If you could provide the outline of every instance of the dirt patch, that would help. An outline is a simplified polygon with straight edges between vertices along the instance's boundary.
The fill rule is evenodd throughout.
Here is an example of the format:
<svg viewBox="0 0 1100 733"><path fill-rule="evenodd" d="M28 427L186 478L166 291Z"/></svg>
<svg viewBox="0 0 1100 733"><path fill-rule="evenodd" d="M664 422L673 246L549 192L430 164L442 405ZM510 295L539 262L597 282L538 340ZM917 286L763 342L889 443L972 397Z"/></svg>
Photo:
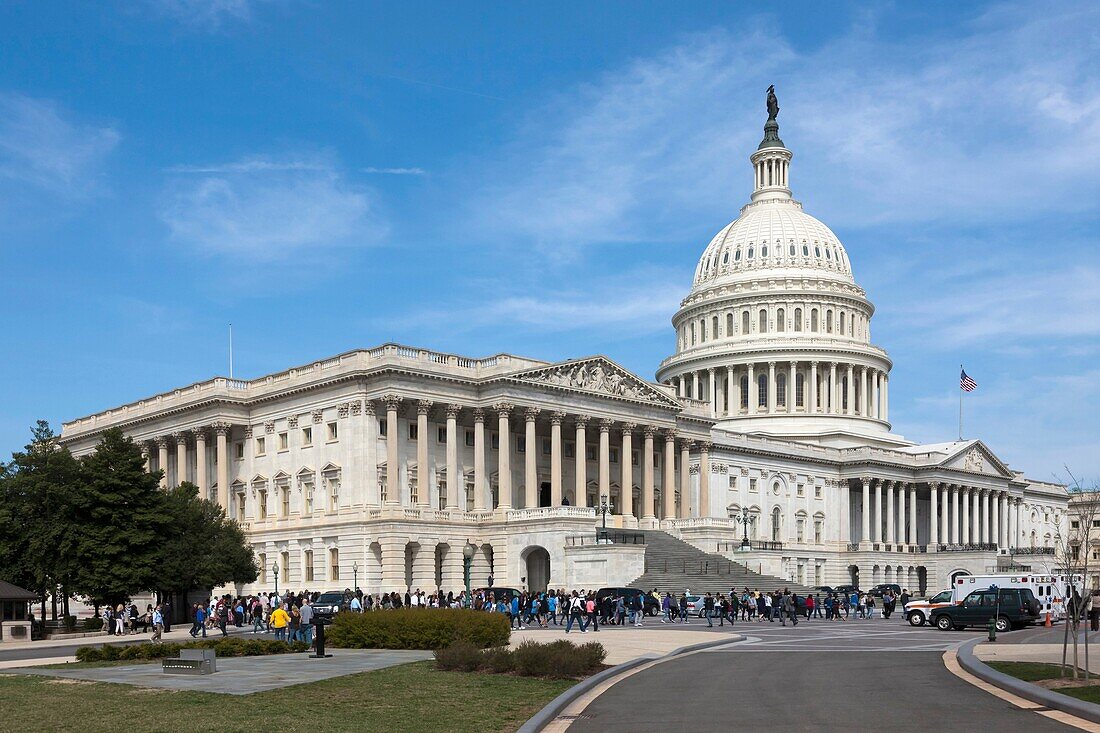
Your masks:
<svg viewBox="0 0 1100 733"><path fill-rule="evenodd" d="M1087 681L1083 679L1074 680L1070 677L1065 678L1058 678L1035 681L1031 683L1049 690L1056 690L1060 688L1066 688L1089 687L1100 686L1100 679L1093 677Z"/></svg>
<svg viewBox="0 0 1100 733"><path fill-rule="evenodd" d="M60 678L55 678L44 681L48 684L71 685L93 685L97 683L87 680Z"/></svg>

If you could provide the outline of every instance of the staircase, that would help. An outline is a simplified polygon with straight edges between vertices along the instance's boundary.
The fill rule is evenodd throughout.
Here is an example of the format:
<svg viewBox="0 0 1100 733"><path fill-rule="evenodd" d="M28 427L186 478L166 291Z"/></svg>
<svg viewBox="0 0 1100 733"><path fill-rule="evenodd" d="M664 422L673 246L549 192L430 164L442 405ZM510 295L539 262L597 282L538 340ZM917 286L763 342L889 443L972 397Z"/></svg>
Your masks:
<svg viewBox="0 0 1100 733"><path fill-rule="evenodd" d="M694 593L728 593L732 587L741 592L746 586L751 590L770 591L788 589L801 595L813 592L813 589L772 576L753 572L743 565L720 555L708 553L663 531L647 530L638 532L646 537L645 573L628 585L649 591L655 588L660 592L682 593L688 588Z"/></svg>

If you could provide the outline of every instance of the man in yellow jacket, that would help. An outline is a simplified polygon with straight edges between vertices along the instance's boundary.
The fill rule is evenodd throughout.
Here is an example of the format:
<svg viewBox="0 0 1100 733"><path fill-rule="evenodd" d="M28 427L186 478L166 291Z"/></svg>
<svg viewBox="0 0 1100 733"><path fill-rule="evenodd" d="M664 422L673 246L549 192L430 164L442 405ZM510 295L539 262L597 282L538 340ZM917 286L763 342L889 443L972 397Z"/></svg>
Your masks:
<svg viewBox="0 0 1100 733"><path fill-rule="evenodd" d="M277 607L272 611L270 620L275 632L275 636L276 640L286 640L286 633L290 618L286 611L281 607Z"/></svg>

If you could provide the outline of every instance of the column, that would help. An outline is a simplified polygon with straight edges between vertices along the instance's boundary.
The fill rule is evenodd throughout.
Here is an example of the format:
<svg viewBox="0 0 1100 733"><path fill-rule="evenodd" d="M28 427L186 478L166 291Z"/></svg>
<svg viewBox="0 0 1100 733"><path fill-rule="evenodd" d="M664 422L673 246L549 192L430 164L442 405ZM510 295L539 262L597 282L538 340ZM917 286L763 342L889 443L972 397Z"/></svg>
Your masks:
<svg viewBox="0 0 1100 733"><path fill-rule="evenodd" d="M386 409L387 431L386 445L387 453L387 503L394 504L401 504L401 497L399 482L399 456L398 452L399 436L397 411L401 400L395 395L386 395L383 400Z"/></svg>
<svg viewBox="0 0 1100 733"><path fill-rule="evenodd" d="M685 381L683 375L677 376L678 392L679 397L686 397L686 388Z"/></svg>
<svg viewBox="0 0 1100 733"><path fill-rule="evenodd" d="M767 414L774 414L777 410L775 367L776 362L772 361L768 363L768 379L767 402Z"/></svg>
<svg viewBox="0 0 1100 733"><path fill-rule="evenodd" d="M830 365L830 370L828 380L828 403L826 410L826 414L837 414L836 387L836 372L837 364L833 361Z"/></svg>
<svg viewBox="0 0 1100 733"><path fill-rule="evenodd" d="M168 489L168 439L165 437L157 437L156 442L158 449L158 467L162 474L160 481L160 488L164 490Z"/></svg>
<svg viewBox="0 0 1100 733"><path fill-rule="evenodd" d="M880 400L879 389L879 371L873 370L871 376L871 416L877 419L880 419L879 398Z"/></svg>
<svg viewBox="0 0 1100 733"><path fill-rule="evenodd" d="M209 480L206 449L207 433L205 428L200 428L192 431L196 449L196 481L199 491L199 496L204 499L209 499Z"/></svg>
<svg viewBox="0 0 1100 733"><path fill-rule="evenodd" d="M716 388L716 378L714 368L708 368L709 390L708 395L708 399L711 405L711 413L713 417L719 415Z"/></svg>
<svg viewBox="0 0 1100 733"><path fill-rule="evenodd" d="M884 372L882 376L882 388L881 392L883 403L883 413L881 417L882 420L887 421L888 419L889 406L888 383L888 374Z"/></svg>
<svg viewBox="0 0 1100 733"><path fill-rule="evenodd" d="M428 415L432 405L432 401L424 400L419 400L417 406L417 463L418 505L425 507L431 507L430 480L430 473L428 461L428 447L430 440L428 432Z"/></svg>
<svg viewBox="0 0 1100 733"><path fill-rule="evenodd" d="M747 406L749 415L755 415L757 411L758 394L754 376L754 364L750 362L747 366L747 383L748 393Z"/></svg>
<svg viewBox="0 0 1100 733"><path fill-rule="evenodd" d="M1006 509L1009 517L1008 528L1007 547L1016 547L1020 545L1019 519L1020 499L1016 498L1010 498L1005 494Z"/></svg>
<svg viewBox="0 0 1100 733"><path fill-rule="evenodd" d="M662 483L663 519L675 519L675 445L676 435L674 430L666 430L664 436L665 440L664 447L663 469L664 477Z"/></svg>
<svg viewBox="0 0 1100 733"><path fill-rule="evenodd" d="M1004 525L1000 513L1001 508L1000 499L1000 492L990 491L990 522L991 526L990 531L990 542L1000 547L1004 547L1003 538L1001 531Z"/></svg>
<svg viewBox="0 0 1100 733"><path fill-rule="evenodd" d="M644 426L643 431L642 482L642 499L643 507L641 513L642 518L650 520L655 519L654 495L654 436L656 429L651 426Z"/></svg>
<svg viewBox="0 0 1100 733"><path fill-rule="evenodd" d="M956 484L950 486L951 505L950 526L950 544L959 544L960 540L959 527L959 488Z"/></svg>
<svg viewBox="0 0 1100 733"><path fill-rule="evenodd" d="M981 513L981 542L984 544L994 543L991 533L991 520L990 516L991 498L991 491L987 489L981 491L982 510Z"/></svg>
<svg viewBox="0 0 1100 733"><path fill-rule="evenodd" d="M909 482L909 524L906 539L906 543L912 545L918 544L917 519L917 511L916 507L917 493L916 483Z"/></svg>
<svg viewBox="0 0 1100 733"><path fill-rule="evenodd" d="M971 544L979 544L981 541L980 493L979 488L972 488L970 492L972 506L970 527L971 533Z"/></svg>
<svg viewBox="0 0 1100 733"><path fill-rule="evenodd" d="M231 516L229 509L229 478L228 437L232 427L227 423L215 423L213 426L216 438L216 463L218 504Z"/></svg>
<svg viewBox="0 0 1100 733"><path fill-rule="evenodd" d="M578 507L585 507L587 502L586 447L586 425L589 418L585 416L577 416L574 421L576 426L574 455L575 461L575 489L574 504Z"/></svg>
<svg viewBox="0 0 1100 733"><path fill-rule="evenodd" d="M868 380L867 367L862 367L860 371L860 388L858 408L858 415L866 417L868 413L868 401L867 396Z"/></svg>
<svg viewBox="0 0 1100 733"><path fill-rule="evenodd" d="M510 465L511 439L509 421L512 405L508 403L500 403L494 407L498 414L498 507L504 509L510 509L512 501L511 469Z"/></svg>
<svg viewBox="0 0 1100 733"><path fill-rule="evenodd" d="M709 482L710 470L709 454L711 446L710 442L703 442L700 446L700 495L698 517L711 517L710 492Z"/></svg>
<svg viewBox="0 0 1100 733"><path fill-rule="evenodd" d="M484 511L487 507L487 477L485 467L485 432L484 428L485 412L482 408L473 409L474 428L474 511Z"/></svg>
<svg viewBox="0 0 1100 733"><path fill-rule="evenodd" d="M633 517L634 510L633 505L632 431L637 427L632 423L623 423L622 428L622 442L620 456L620 491L621 515L625 517Z"/></svg>
<svg viewBox="0 0 1100 733"><path fill-rule="evenodd" d="M187 480L187 434L184 432L176 432L174 436L176 447L176 480L174 486L178 486Z"/></svg>
<svg viewBox="0 0 1100 733"><path fill-rule="evenodd" d="M939 487L937 483L929 483L930 496L929 531L929 546L934 547L939 544L939 526L940 522L938 501Z"/></svg>
<svg viewBox="0 0 1100 733"><path fill-rule="evenodd" d="M971 515L970 507L971 489L968 487L960 487L960 497L962 514L961 535L961 540L962 544L966 545L971 543Z"/></svg>
<svg viewBox="0 0 1100 733"><path fill-rule="evenodd" d="M895 531L896 523L894 493L894 482L890 481L879 481L879 488L885 489L887 501L887 522L886 527L887 533L885 542L889 544L895 544L896 540ZM877 495L881 498L881 492ZM851 400L849 400L849 407L851 404Z"/></svg>
<svg viewBox="0 0 1100 733"><path fill-rule="evenodd" d="M855 407L855 400L853 374L853 364L847 364L847 381L846 385L847 395L847 405L846 414L851 416L856 414Z"/></svg>
<svg viewBox="0 0 1100 733"><path fill-rule="evenodd" d="M525 409L525 508L533 508L538 507L538 482L537 469L536 418L539 412L537 408L530 407Z"/></svg>
<svg viewBox="0 0 1100 733"><path fill-rule="evenodd" d="M897 544L906 544L906 495L904 482L893 482L893 491L897 491Z"/></svg>
<svg viewBox="0 0 1100 733"><path fill-rule="evenodd" d="M808 414L817 414L818 389L818 374L817 369L818 365L818 361L811 361L811 370L809 383L810 395L808 407Z"/></svg>
<svg viewBox="0 0 1100 733"><path fill-rule="evenodd" d="M598 425L599 433L598 456L598 491L600 503L610 502L610 476L609 453L609 433L612 421L608 419L601 419Z"/></svg>
<svg viewBox="0 0 1100 733"><path fill-rule="evenodd" d="M871 509L870 504L870 478L862 478L862 526L861 543L867 543L871 542L870 525L871 527L870 516Z"/></svg>
<svg viewBox="0 0 1100 733"><path fill-rule="evenodd" d="M560 412L553 412L550 417L551 429L551 506L557 507L562 505L562 452L561 425L566 413Z"/></svg>
<svg viewBox="0 0 1100 733"><path fill-rule="evenodd" d="M952 536L951 525L949 520L950 510L949 503L948 486L945 484L940 486L940 497L941 501L940 510L941 527L940 542L944 544L948 544L952 542Z"/></svg>
<svg viewBox="0 0 1100 733"><path fill-rule="evenodd" d="M681 441L680 464L679 478L680 490L680 505L679 518L684 519L691 517L690 496L690 473L689 469L690 453L690 449L693 445L692 441L685 440Z"/></svg>
<svg viewBox="0 0 1100 733"><path fill-rule="evenodd" d="M794 413L794 403L798 402L799 390L798 392L799 380L799 362L793 361L788 365L787 376L787 413L793 415ZM805 387L803 384L803 389L802 400L805 401Z"/></svg>
<svg viewBox="0 0 1100 733"><path fill-rule="evenodd" d="M883 484L883 480L875 480L875 499L873 536L875 544L883 542L882 530L883 508L883 498L882 494Z"/></svg>
<svg viewBox="0 0 1100 733"><path fill-rule="evenodd" d="M692 371L692 383L693 387L692 398L698 400L700 399L699 382L699 375L697 371Z"/></svg>
<svg viewBox="0 0 1100 733"><path fill-rule="evenodd" d="M727 407L726 414L729 415L737 414L739 409L739 393L735 390L734 371L732 366L726 367L726 401Z"/></svg>
<svg viewBox="0 0 1100 733"><path fill-rule="evenodd" d="M143 459L143 468L146 473L151 473L151 452L148 444L143 442L141 445L141 452Z"/></svg>
<svg viewBox="0 0 1100 733"><path fill-rule="evenodd" d="M456 404L448 404L445 409L446 421L446 465L447 493L445 505L447 509L457 509L459 505L458 498L460 494L464 494L464 477L460 471L458 462L457 429L457 417L461 407ZM461 547L453 544L449 546L448 556L453 560L450 556L457 551L461 558Z"/></svg>

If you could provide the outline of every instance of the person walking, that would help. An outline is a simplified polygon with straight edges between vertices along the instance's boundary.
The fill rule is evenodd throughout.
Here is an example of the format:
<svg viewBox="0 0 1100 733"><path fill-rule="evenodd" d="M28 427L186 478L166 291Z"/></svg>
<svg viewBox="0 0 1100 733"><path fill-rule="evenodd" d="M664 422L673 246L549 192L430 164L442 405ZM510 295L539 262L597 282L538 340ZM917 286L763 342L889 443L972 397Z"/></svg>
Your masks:
<svg viewBox="0 0 1100 733"><path fill-rule="evenodd" d="M679 616L681 624L688 624L687 595L687 593L680 596L678 604Z"/></svg>
<svg viewBox="0 0 1100 733"><path fill-rule="evenodd" d="M573 591L572 595L568 602L566 626L565 633L569 633L575 622L580 628L581 633L586 633L586 627L587 625L582 616L582 601L576 591Z"/></svg>
<svg viewBox="0 0 1100 733"><path fill-rule="evenodd" d="M589 623L593 628L594 633L599 631L597 608L595 600L594 594L590 593L586 601L586 605L588 613L588 619Z"/></svg>
<svg viewBox="0 0 1100 733"><path fill-rule="evenodd" d="M287 640L286 636L287 628L291 619L282 606L278 606L270 613L270 618L271 624L274 630L276 640Z"/></svg>
<svg viewBox="0 0 1100 733"><path fill-rule="evenodd" d="M154 631L150 642L158 644L162 642L162 636L164 629L164 621L161 606L157 605L154 610L152 618Z"/></svg>
<svg viewBox="0 0 1100 733"><path fill-rule="evenodd" d="M310 599L306 598L299 610L300 620L300 630L299 635L301 639L311 646L313 642L313 621L315 613L312 607Z"/></svg>
<svg viewBox="0 0 1100 733"><path fill-rule="evenodd" d="M200 630L203 638L206 638L206 630L205 626L206 612L202 604L194 604L193 609L193 624L189 634L194 638L197 638Z"/></svg>
<svg viewBox="0 0 1100 733"><path fill-rule="evenodd" d="M704 611L706 618L708 627L713 629L713 624L712 619L714 611L714 599L709 591L707 592L704 598Z"/></svg>

